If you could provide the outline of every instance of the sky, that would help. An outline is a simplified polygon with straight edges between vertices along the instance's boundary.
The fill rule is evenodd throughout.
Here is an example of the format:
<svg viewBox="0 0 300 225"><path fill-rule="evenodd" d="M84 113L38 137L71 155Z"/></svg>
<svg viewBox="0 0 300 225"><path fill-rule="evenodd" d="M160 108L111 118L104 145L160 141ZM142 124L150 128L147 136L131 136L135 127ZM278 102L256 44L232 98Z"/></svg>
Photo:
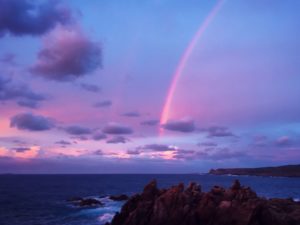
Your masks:
<svg viewBox="0 0 300 225"><path fill-rule="evenodd" d="M0 0L0 173L193 173L206 172L212 168L273 166L300 163L300 28L300 2L291 0L255 0L251 1L235 0L126 0L47 0Z"/></svg>

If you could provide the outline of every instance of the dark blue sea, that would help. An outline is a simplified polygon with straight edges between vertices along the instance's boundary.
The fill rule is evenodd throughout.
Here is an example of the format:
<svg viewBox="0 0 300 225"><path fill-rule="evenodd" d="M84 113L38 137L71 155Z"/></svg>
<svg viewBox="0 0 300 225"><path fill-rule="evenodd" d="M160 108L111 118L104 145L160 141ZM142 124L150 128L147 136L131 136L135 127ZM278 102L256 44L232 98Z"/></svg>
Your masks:
<svg viewBox="0 0 300 225"><path fill-rule="evenodd" d="M193 175L0 175L0 225L100 225L110 220L115 213L120 210L123 202L115 202L108 199L107 196L117 194L123 194L132 195L142 191L143 187L150 181L156 178L160 187L168 187L183 182L187 184L191 181L195 181L201 184L203 190L207 191L214 185L220 185L225 187L229 187L234 179L239 179L243 185L250 186L260 195L268 198L275 197L286 198L291 197L298 201L300 198L300 178L283 178L239 176L225 176L203 175L191 174ZM92 197L100 199L105 205L97 208L81 208L73 205L66 201L68 198L76 196L83 197Z"/></svg>

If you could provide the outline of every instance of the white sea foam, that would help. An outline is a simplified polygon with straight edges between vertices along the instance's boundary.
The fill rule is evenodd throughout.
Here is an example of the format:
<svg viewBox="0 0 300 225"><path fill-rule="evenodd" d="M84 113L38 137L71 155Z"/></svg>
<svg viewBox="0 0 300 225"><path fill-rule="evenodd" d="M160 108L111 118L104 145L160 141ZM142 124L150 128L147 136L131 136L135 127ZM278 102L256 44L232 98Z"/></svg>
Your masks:
<svg viewBox="0 0 300 225"><path fill-rule="evenodd" d="M99 216L99 221L102 223L111 222L111 221L114 216L114 214L112 213L104 213L103 215Z"/></svg>
<svg viewBox="0 0 300 225"><path fill-rule="evenodd" d="M125 202L113 201L107 197L102 198L90 196L90 197L101 201L105 205L94 208L83 208L78 212L75 214L80 215L89 216L94 217L95 216L100 223L100 224L104 224L107 222L111 222L112 218L114 217L115 213L120 211L122 206L124 203Z"/></svg>
<svg viewBox="0 0 300 225"><path fill-rule="evenodd" d="M300 202L300 198L294 198L293 200L296 202Z"/></svg>

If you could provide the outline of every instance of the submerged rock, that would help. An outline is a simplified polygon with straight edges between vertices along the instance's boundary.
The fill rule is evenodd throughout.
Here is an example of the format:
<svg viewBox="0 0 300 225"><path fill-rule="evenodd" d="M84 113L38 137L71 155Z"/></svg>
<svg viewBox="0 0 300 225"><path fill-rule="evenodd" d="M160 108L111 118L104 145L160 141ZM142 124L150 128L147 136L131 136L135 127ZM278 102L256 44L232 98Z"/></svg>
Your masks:
<svg viewBox="0 0 300 225"><path fill-rule="evenodd" d="M114 201L124 201L129 199L129 197L127 195L123 194L119 195L113 195L109 196L109 200L110 199Z"/></svg>
<svg viewBox="0 0 300 225"><path fill-rule="evenodd" d="M201 187L195 183L191 183L185 190L183 183L168 189L158 189L156 181L153 181L146 185L142 193L132 196L125 204L122 208L121 212L116 214L110 225L300 225L300 203L294 201L290 199L272 199L268 200L257 196L255 192L248 187L242 187L237 179L230 189L225 189L215 185L210 192L205 193L201 191Z"/></svg>
<svg viewBox="0 0 300 225"><path fill-rule="evenodd" d="M78 202L83 200L83 198L81 197L72 197L66 200L69 202Z"/></svg>
<svg viewBox="0 0 300 225"><path fill-rule="evenodd" d="M100 201L96 199L92 198L85 198L77 197L73 197L67 200L67 201L71 202L74 206L85 207L94 207L103 206L104 204Z"/></svg>

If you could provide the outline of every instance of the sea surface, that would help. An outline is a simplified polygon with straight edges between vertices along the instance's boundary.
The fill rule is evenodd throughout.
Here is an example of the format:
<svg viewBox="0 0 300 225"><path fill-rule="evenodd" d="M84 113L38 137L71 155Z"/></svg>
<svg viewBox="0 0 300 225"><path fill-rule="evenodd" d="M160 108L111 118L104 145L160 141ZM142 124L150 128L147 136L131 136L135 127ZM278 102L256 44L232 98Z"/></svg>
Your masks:
<svg viewBox="0 0 300 225"><path fill-rule="evenodd" d="M300 178L286 178L243 176L225 176L203 175L194 174L188 175L142 175L137 175L0 175L0 225L99 225L104 224L112 218L115 212L119 211L124 202L116 202L109 200L107 196L117 194L124 194L131 195L141 192L146 184L153 179L157 179L159 187L169 187L183 181L186 184L192 181L198 182L204 191L209 191L213 185L220 185L228 188L235 179L239 179L242 185L249 186L256 191L258 195L270 198L276 197L285 198L291 197L298 201L300 198ZM104 207L88 208L82 208L74 206L65 200L76 196L81 197L92 197L100 199L105 204Z"/></svg>

